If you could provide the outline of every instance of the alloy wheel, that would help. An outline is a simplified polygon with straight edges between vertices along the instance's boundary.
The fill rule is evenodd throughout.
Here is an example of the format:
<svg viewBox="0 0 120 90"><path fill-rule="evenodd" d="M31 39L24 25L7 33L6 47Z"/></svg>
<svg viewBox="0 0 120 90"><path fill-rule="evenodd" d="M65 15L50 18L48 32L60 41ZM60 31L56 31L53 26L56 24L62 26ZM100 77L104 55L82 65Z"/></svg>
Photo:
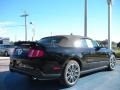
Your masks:
<svg viewBox="0 0 120 90"><path fill-rule="evenodd" d="M79 64L75 61L70 61L67 65L65 71L65 80L68 85L74 85L77 81L80 75L80 68Z"/></svg>
<svg viewBox="0 0 120 90"><path fill-rule="evenodd" d="M116 63L116 59L114 55L113 54L110 58L110 68L113 69L115 68Z"/></svg>

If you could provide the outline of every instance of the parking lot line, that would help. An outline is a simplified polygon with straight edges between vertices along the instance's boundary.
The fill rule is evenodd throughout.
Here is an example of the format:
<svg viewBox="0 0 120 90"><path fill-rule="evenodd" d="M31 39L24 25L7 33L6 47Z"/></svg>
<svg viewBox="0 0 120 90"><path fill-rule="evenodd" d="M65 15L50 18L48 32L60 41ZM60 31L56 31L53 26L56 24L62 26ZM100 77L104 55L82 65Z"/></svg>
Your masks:
<svg viewBox="0 0 120 90"><path fill-rule="evenodd" d="M10 59L10 57L0 57L0 61L2 59Z"/></svg>

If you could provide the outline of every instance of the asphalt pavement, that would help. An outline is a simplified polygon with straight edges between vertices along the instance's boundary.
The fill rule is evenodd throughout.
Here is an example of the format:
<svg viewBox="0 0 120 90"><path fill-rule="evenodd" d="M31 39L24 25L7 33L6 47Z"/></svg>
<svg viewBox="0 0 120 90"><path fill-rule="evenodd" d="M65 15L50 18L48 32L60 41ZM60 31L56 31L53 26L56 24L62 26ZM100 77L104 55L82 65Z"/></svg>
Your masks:
<svg viewBox="0 0 120 90"><path fill-rule="evenodd" d="M110 71L102 70L92 73L87 74L82 76L76 84L75 86L68 88L64 87L59 84L58 80L54 80L40 81L34 81L29 78L29 77L22 75L21 75L17 73L13 73L9 72L8 66L9 62L9 58L5 59L0 59L0 90L120 90L120 61L117 62L117 65L115 70L114 71Z"/></svg>

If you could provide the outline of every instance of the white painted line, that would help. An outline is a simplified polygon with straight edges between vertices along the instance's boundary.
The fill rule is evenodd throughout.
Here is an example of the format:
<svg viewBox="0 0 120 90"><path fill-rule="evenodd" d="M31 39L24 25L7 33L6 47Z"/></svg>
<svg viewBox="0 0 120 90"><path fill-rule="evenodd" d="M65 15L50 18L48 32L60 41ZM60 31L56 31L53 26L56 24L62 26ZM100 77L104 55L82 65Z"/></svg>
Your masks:
<svg viewBox="0 0 120 90"><path fill-rule="evenodd" d="M0 57L0 59L10 59L10 57Z"/></svg>
<svg viewBox="0 0 120 90"><path fill-rule="evenodd" d="M0 68L0 72L9 71L9 69L7 68L2 68L1 70Z"/></svg>

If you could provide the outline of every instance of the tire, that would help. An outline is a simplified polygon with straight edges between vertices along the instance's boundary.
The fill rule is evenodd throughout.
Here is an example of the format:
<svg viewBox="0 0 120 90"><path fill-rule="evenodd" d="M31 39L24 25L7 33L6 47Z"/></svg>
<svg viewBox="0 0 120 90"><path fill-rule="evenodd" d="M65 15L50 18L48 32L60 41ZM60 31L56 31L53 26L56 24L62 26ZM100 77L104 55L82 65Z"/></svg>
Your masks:
<svg viewBox="0 0 120 90"><path fill-rule="evenodd" d="M68 61L68 62L65 67L63 71L62 75L60 79L61 84L67 87L71 87L71 86L75 85L78 80L80 76L80 67L77 61L73 60L72 60Z"/></svg>
<svg viewBox="0 0 120 90"><path fill-rule="evenodd" d="M8 52L6 50L4 54L7 58L8 55Z"/></svg>
<svg viewBox="0 0 120 90"><path fill-rule="evenodd" d="M116 63L116 59L114 55L112 54L110 57L109 61L108 70L111 71L115 69Z"/></svg>
<svg viewBox="0 0 120 90"><path fill-rule="evenodd" d="M12 68L11 70L9 67L9 71L12 72L14 72Z"/></svg>

